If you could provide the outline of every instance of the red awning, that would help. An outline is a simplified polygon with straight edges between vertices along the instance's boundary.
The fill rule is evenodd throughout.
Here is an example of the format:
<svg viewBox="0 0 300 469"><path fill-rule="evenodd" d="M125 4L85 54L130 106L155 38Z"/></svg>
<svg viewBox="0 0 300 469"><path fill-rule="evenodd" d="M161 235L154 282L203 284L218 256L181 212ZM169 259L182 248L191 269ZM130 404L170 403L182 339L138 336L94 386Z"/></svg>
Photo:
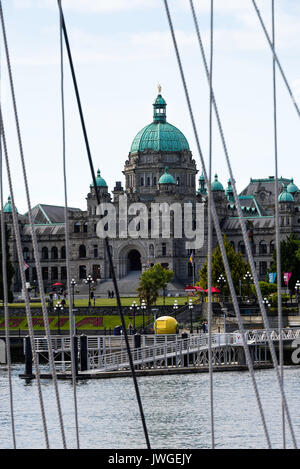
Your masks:
<svg viewBox="0 0 300 469"><path fill-rule="evenodd" d="M63 284L58 282L54 284L51 285L54 286L62 286Z"/></svg>
<svg viewBox="0 0 300 469"><path fill-rule="evenodd" d="M197 288L193 286L187 286L183 289L186 291L197 291Z"/></svg>
<svg viewBox="0 0 300 469"><path fill-rule="evenodd" d="M218 288L214 287L211 288L211 293L220 293L221 292ZM208 293L208 289L204 291L206 292L207 293Z"/></svg>

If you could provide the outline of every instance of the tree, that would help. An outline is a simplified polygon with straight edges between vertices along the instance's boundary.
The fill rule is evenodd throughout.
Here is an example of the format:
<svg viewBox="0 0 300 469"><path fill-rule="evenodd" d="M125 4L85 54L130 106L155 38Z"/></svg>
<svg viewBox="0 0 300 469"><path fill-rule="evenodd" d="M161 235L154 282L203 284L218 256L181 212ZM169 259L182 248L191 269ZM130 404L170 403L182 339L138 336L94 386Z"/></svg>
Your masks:
<svg viewBox="0 0 300 469"><path fill-rule="evenodd" d="M232 244L228 241L226 236L224 236L224 244L227 256L232 278L235 289L238 293L239 289L240 279L241 281L248 270L249 272L249 265L244 261L241 253L236 253ZM221 252L219 245L218 245L212 254L212 285L216 287L218 286L218 280L221 274L226 278L226 275L222 257ZM208 261L206 258L206 261L199 273L200 278L198 284L203 288L207 290L208 286L207 273ZM229 292L228 281L222 288L222 293L228 294Z"/></svg>
<svg viewBox="0 0 300 469"><path fill-rule="evenodd" d="M292 274L289 282L289 286L290 290L294 290L297 280L300 280L300 239L293 233L288 236L286 240L281 241L280 246L281 256L281 276L285 272L291 272ZM276 272L277 268L276 263L277 255L275 250L273 254L273 262L271 265L271 271Z"/></svg>
<svg viewBox="0 0 300 469"><path fill-rule="evenodd" d="M148 308L155 302L159 294L159 290L164 289L174 276L174 272L170 270L163 268L159 263L149 268L149 269L142 273L137 291L140 298L145 300Z"/></svg>
<svg viewBox="0 0 300 469"><path fill-rule="evenodd" d="M8 294L8 302L13 302L13 295L11 291L12 280L14 273L14 269L12 264L10 260L10 256L9 252L8 241L10 234L6 224L5 227L6 249L6 270L7 274ZM3 302L4 298L3 278L2 271L2 253L1 232L0 234L0 298Z"/></svg>

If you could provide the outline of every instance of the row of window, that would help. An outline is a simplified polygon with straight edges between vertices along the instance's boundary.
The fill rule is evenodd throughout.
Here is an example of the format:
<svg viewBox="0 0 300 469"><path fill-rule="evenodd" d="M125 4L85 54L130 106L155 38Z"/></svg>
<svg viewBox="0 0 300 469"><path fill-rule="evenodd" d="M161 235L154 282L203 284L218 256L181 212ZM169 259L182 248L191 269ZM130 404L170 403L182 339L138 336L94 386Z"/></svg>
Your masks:
<svg viewBox="0 0 300 469"><path fill-rule="evenodd" d="M59 251L57 247L52 247L50 251L50 253L48 247L43 247L41 253L41 259L44 260L49 260L47 259L55 260L59 259ZM86 254L86 249L85 245L80 245L79 247L78 254L80 258L84 258L87 257ZM23 256L25 261L29 261L30 259L30 252L29 250L26 246L23 250ZM64 245L60 250L60 259L66 259L66 249ZM98 246L94 244L93 249L93 254L94 258L98 258Z"/></svg>
<svg viewBox="0 0 300 469"><path fill-rule="evenodd" d="M54 260L59 258L59 251L57 247L52 247L49 253L49 249L47 247L43 247L42 250L41 255L42 259L52 259ZM31 256L29 248L25 247L23 250L23 257L25 261L31 260ZM62 246L60 250L60 258L62 259L66 259L66 250L65 246ZM32 252L32 254L32 259L34 256Z"/></svg>
<svg viewBox="0 0 300 469"><path fill-rule="evenodd" d="M268 254L268 246L267 242L263 240L259 243L258 248L258 254L261 255ZM246 252L245 246L243 241L238 242L238 252L240 252L244 255ZM276 241L272 240L269 245L269 253L271 254L274 252L275 248L275 242ZM255 244L251 243L252 254L256 254L257 252L257 247ZM235 243L231 240L231 245L235 248Z"/></svg>
<svg viewBox="0 0 300 469"><path fill-rule="evenodd" d="M67 280L67 271L66 266L58 267L54 266L52 267L42 267L42 279L45 281L52 280L50 281L63 280ZM36 269L37 268L34 267L26 269L25 273L27 282L32 281L37 281L37 274ZM94 281L101 277L100 265L93 265L93 269L92 274ZM79 265L79 278L84 280L87 276L87 267L84 265ZM31 278L29 277L31 273Z"/></svg>

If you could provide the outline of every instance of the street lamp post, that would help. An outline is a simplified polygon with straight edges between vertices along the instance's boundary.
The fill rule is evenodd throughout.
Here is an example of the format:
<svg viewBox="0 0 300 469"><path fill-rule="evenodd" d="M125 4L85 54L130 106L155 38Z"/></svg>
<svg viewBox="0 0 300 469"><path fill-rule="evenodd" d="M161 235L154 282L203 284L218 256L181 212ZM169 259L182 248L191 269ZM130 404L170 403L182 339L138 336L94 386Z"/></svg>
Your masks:
<svg viewBox="0 0 300 469"><path fill-rule="evenodd" d="M75 298L75 289L76 283L75 279L72 279L70 283L71 283L72 291L72 303L74 309L75 306L74 302Z"/></svg>
<svg viewBox="0 0 300 469"><path fill-rule="evenodd" d="M176 312L178 308L178 303L176 299L174 301L173 309L174 311L174 315L176 319Z"/></svg>
<svg viewBox="0 0 300 469"><path fill-rule="evenodd" d="M221 292L221 296L223 297L223 288L226 282L226 279L222 273L217 280L217 282L220 288Z"/></svg>
<svg viewBox="0 0 300 469"><path fill-rule="evenodd" d="M300 282L298 279L295 285L296 295L296 299L298 307L299 307L299 296Z"/></svg>
<svg viewBox="0 0 300 469"><path fill-rule="evenodd" d="M192 334L193 332L193 307L194 309L193 303L191 297L189 300L190 319L191 321L190 333Z"/></svg>
<svg viewBox="0 0 300 469"><path fill-rule="evenodd" d="M247 289L247 293L249 298L250 285L250 283L253 279L252 278L252 276L249 271L247 271L243 278L243 279L246 283L248 288Z"/></svg>
<svg viewBox="0 0 300 469"><path fill-rule="evenodd" d="M263 301L264 304L267 312L268 312L268 309L271 305L268 299L269 298L264 298Z"/></svg>
<svg viewBox="0 0 300 469"><path fill-rule="evenodd" d="M57 321L58 329L58 333L59 335L61 331L60 330L60 313L62 313L64 308L62 304L59 301L54 308L54 312L57 313Z"/></svg>
<svg viewBox="0 0 300 469"><path fill-rule="evenodd" d="M133 301L133 302L129 309L130 309L131 312L133 312L133 320L134 322L133 327L135 331L135 321L136 311L140 309L139 308L136 302L137 301Z"/></svg>
<svg viewBox="0 0 300 469"><path fill-rule="evenodd" d="M84 281L87 285L88 283L89 289L89 297L88 306L90 309L91 305L91 286L94 282L92 276L91 277L90 273Z"/></svg>
<svg viewBox="0 0 300 469"><path fill-rule="evenodd" d="M141 305L143 321L143 333L145 333L145 329L144 331L145 326L144 319L145 311L146 307L147 307L144 299L143 298Z"/></svg>

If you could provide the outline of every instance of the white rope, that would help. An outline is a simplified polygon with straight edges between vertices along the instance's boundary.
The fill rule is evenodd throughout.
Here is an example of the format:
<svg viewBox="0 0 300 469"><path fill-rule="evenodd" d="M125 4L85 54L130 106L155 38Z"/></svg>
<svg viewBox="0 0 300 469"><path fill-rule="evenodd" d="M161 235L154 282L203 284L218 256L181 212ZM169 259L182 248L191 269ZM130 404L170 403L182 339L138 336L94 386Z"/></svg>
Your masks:
<svg viewBox="0 0 300 469"><path fill-rule="evenodd" d="M1 133L2 137L8 178L9 189L11 198L13 223L14 230L16 241L18 261L19 263L20 272L22 288L24 293L25 301L25 306L29 333L36 379L43 426L46 448L49 449L49 442L45 411L42 394L40 377L37 354L36 351L34 337L34 333L28 291L26 287L26 280L24 270L24 262L21 244L21 240L16 211L12 181L11 176L10 166L6 142L2 113L2 108L0 102L0 119Z"/></svg>
<svg viewBox="0 0 300 469"><path fill-rule="evenodd" d="M67 181L66 160L66 150L65 127L65 116L64 93L64 76L63 53L62 27L61 14L60 15L60 45L61 67L61 95L62 117L63 166L64 186L64 192L65 204L64 211L65 233L66 255L67 283L69 303L69 325L70 337L71 357L72 379L74 403L74 412L76 435L77 449L80 449L78 418L76 383L75 353L73 338L74 334L73 313L74 304L73 303L73 298L71 294L71 279L70 256L69 222L68 213Z"/></svg>
<svg viewBox="0 0 300 469"><path fill-rule="evenodd" d="M268 33L262 17L255 1L256 0L252 0L253 5L258 17L264 33L271 49L275 62L276 62L282 77L286 86L291 99L293 103L299 118L300 118L300 110L298 106L290 85L289 84L288 80L279 60L279 59L273 46L273 44Z"/></svg>
<svg viewBox="0 0 300 469"><path fill-rule="evenodd" d="M281 255L280 234L279 211L279 203L278 199L279 195L278 186L278 150L277 127L277 101L276 78L276 63L274 55L272 59L273 71L273 106L274 128L274 149L275 171L275 231L276 239L275 237L276 251L277 288L278 306L278 318L279 340L279 357L282 388L284 385L284 375L283 366L284 362L283 357L283 344L282 331L283 327L282 314L281 280ZM284 406L282 398L281 400L281 410L282 428L283 448L286 449L285 425ZM275 11L274 0L271 0L272 14L272 43L275 51Z"/></svg>
<svg viewBox="0 0 300 469"><path fill-rule="evenodd" d="M229 288L233 303L233 304L242 338L243 348L244 346L246 360L249 370L259 410L268 447L271 448L271 444L267 427L254 373L253 365L245 335L245 331L238 304L237 298L232 279L223 239L217 214L214 202L212 198L212 216L223 261ZM203 155L200 144L197 130L188 90L178 48L167 0L164 0L164 3L169 24L179 69L183 85L194 134L206 184L208 186L210 182L209 182ZM213 99L214 104L214 96L212 91Z"/></svg>
<svg viewBox="0 0 300 469"><path fill-rule="evenodd" d="M211 0L211 12L210 35L210 88L209 111L209 173L208 180L209 178L208 191L208 335L208 344L209 366L210 409L211 431L211 446L213 450L215 446L214 425L214 411L213 388L213 375L212 352L212 220L211 205L212 193L211 189L212 171L212 82L213 60L213 11L214 7L213 0Z"/></svg>
<svg viewBox="0 0 300 469"><path fill-rule="evenodd" d="M255 287L266 331L266 335L269 346L277 380L286 413L294 447L297 448L296 440L285 395L282 385L278 367L278 363L273 342L270 333L269 323L264 304L260 288L249 239L248 239L246 226L236 188L227 147L216 101L215 96L213 91L213 104L224 151L226 161L230 176L235 202L237 208L240 224L248 258ZM207 78L209 82L209 72L199 28L193 4L193 0L190 0L191 7L199 44Z"/></svg>
<svg viewBox="0 0 300 469"><path fill-rule="evenodd" d="M48 352L50 367L52 375L59 421L63 447L66 448L66 444L63 420L58 389L57 379L53 353L48 315L43 284L37 239L35 231L34 222L32 214L28 183L22 142L17 109L12 73L9 53L7 39L4 17L3 12L2 1L0 0L0 13L3 37L10 84L14 112L17 132L20 155L22 167L28 210L28 214L33 246L34 255L36 264L36 268L41 299L45 331L48 344ZM21 272L23 266L20 266Z"/></svg>
<svg viewBox="0 0 300 469"><path fill-rule="evenodd" d="M0 136L0 181L1 215L1 237L2 259L2 270L3 292L3 300L5 320L5 329L6 351L6 359L8 370L9 397L10 407L10 414L12 434L13 444L13 448L16 449L16 438L15 434L14 413L13 392L11 370L11 356L10 347L9 324L8 292L7 269L8 265L7 261L6 244L6 236L5 215L3 210L4 206L3 195L3 170L2 147L2 140Z"/></svg>

